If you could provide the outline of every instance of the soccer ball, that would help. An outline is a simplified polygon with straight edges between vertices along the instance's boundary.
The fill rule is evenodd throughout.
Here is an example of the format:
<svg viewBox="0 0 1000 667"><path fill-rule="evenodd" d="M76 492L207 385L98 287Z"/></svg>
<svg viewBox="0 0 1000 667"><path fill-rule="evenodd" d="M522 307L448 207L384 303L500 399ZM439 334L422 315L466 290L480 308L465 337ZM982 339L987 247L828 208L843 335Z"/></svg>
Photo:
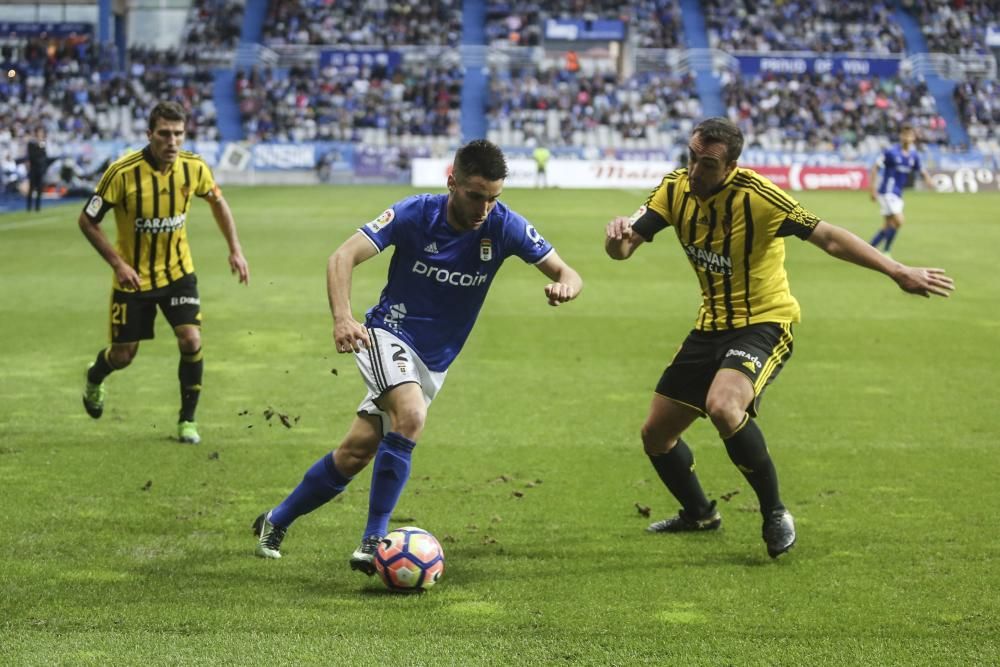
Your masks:
<svg viewBox="0 0 1000 667"><path fill-rule="evenodd" d="M428 589L438 582L444 570L444 556L442 548L436 538L428 532L416 527L409 526L395 529L385 536L380 542L375 555L375 568L388 589L399 591L419 591Z"/></svg>

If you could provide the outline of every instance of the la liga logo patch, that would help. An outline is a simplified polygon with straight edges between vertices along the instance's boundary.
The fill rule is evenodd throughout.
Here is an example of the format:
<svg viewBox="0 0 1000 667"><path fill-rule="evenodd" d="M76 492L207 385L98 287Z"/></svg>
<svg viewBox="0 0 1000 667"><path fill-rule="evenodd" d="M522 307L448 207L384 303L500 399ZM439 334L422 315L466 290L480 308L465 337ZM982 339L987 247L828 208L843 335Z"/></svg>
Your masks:
<svg viewBox="0 0 1000 667"><path fill-rule="evenodd" d="M380 215L377 218L366 224L367 228L376 233L391 223L394 220L395 214L392 208L386 210Z"/></svg>

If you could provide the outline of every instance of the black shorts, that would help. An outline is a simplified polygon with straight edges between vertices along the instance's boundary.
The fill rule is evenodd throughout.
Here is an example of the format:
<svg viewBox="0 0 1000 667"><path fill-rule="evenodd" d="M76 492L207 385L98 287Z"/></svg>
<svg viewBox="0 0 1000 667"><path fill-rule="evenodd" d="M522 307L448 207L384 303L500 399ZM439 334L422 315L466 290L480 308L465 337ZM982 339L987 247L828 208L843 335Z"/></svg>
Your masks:
<svg viewBox="0 0 1000 667"><path fill-rule="evenodd" d="M706 414L706 397L711 384L720 368L736 370L747 376L753 385L754 399L748 409L752 416L756 416L763 391L776 377L793 351L791 324L761 323L727 331L691 331L658 382L655 392Z"/></svg>
<svg viewBox="0 0 1000 667"><path fill-rule="evenodd" d="M170 324L174 328L183 325L201 326L200 300L197 287L197 280L195 274L189 274L165 287L143 292L113 290L110 313L110 338L112 343L130 343L154 338L154 325L158 306Z"/></svg>

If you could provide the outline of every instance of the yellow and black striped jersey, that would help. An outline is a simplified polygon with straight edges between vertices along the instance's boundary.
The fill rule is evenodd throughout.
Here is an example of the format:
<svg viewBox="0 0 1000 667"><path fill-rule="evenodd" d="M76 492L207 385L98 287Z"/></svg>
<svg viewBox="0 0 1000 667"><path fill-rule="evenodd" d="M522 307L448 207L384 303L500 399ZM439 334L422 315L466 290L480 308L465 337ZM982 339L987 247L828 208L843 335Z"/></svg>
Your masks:
<svg viewBox="0 0 1000 667"><path fill-rule="evenodd" d="M140 278L140 292L161 288L195 271L186 233L186 221L193 194L203 198L213 192L218 197L219 191L209 167L199 155L182 150L167 172L160 171L148 146L142 150L125 155L109 166L84 209L84 214L94 223L100 222L108 210L113 209L117 228L116 250L136 271ZM114 289L122 289L114 277Z"/></svg>
<svg viewBox="0 0 1000 667"><path fill-rule="evenodd" d="M784 264L784 236L794 235L806 240L820 220L766 178L749 169L735 168L715 194L706 200L700 200L690 191L687 169L678 169L665 176L633 218L633 228L644 240L651 241L656 233L669 225L673 228L700 282L703 298L695 325L699 330L726 330L763 322L787 323L800 321L800 307L790 291Z"/></svg>

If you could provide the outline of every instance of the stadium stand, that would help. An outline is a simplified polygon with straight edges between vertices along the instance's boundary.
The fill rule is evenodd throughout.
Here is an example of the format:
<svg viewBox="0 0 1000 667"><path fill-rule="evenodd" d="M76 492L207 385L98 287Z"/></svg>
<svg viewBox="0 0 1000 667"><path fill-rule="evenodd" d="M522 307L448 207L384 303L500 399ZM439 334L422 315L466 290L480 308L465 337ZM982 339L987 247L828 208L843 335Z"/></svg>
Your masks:
<svg viewBox="0 0 1000 667"><path fill-rule="evenodd" d="M934 98L922 82L893 78L883 79L830 74L810 75L771 74L747 79L732 75L723 88L729 117L744 130L748 146L774 150L845 150L853 154L871 152L893 141L901 123L912 122L924 143L947 144L947 137L942 119L937 112Z"/></svg>
<svg viewBox="0 0 1000 667"><path fill-rule="evenodd" d="M968 81L958 84L954 91L954 98L963 122L973 142L985 152L996 154L1000 154L1000 92L1000 84L995 80Z"/></svg>
<svg viewBox="0 0 1000 667"><path fill-rule="evenodd" d="M901 4L904 9L914 15L920 21L929 51L953 54L974 55L989 55L990 51L986 44L986 29L992 23L996 23L1000 17L1000 5L994 0L963 0L956 2L945 0L902 0Z"/></svg>
<svg viewBox="0 0 1000 667"><path fill-rule="evenodd" d="M711 47L731 51L764 52L783 51L811 51L821 53L848 52L874 54L901 53L905 46L902 32L893 20L889 6L884 2L861 0L818 0L814 2L767 0L707 0L703 3Z"/></svg>
<svg viewBox="0 0 1000 667"><path fill-rule="evenodd" d="M515 46L530 47L539 46L542 41L542 23L540 3L511 3L509 4L490 4L487 10L485 29L487 38L490 44L494 46Z"/></svg>
<svg viewBox="0 0 1000 667"><path fill-rule="evenodd" d="M269 47L288 45L347 45L375 47L410 45L433 46L457 46L462 29L460 0L397 0L393 2L351 3L334 3L323 0L273 0L269 5L262 42Z"/></svg>
<svg viewBox="0 0 1000 667"><path fill-rule="evenodd" d="M537 46L542 43L543 23L547 18L592 20L603 19L620 19L626 22L635 35L637 48L677 48L683 44L683 30L680 6L677 0L634 0L625 3L605 0L601 2L575 2L567 0L523 3L524 2L492 3L488 5L486 32L492 46Z"/></svg>
<svg viewBox="0 0 1000 667"><path fill-rule="evenodd" d="M363 142L382 147L394 141L414 145L442 137L457 140L459 136L458 115L462 74L455 53L439 59L416 57L405 59L399 70L394 72L380 66L359 66L331 67L297 66L281 72L271 68L257 68L237 74L236 83L240 109L247 138L261 141L295 141L328 140Z"/></svg>
<svg viewBox="0 0 1000 667"><path fill-rule="evenodd" d="M676 137L686 133L702 112L691 77L668 72L622 77L613 72L596 72L589 75L553 68L546 70L528 69L493 73L488 107L489 137L502 145L517 146L543 144L551 147L574 146L605 148L661 148L674 145Z"/></svg>
<svg viewBox="0 0 1000 667"><path fill-rule="evenodd" d="M200 60L224 61L230 58L239 43L242 28L245 4L245 0L195 0L192 4L181 42L184 46L184 57Z"/></svg>
<svg viewBox="0 0 1000 667"><path fill-rule="evenodd" d="M0 159L6 184L14 181L24 139L37 124L45 127L54 146L70 140L142 142L147 108L160 98L178 99L191 112L190 139L301 144L343 142L368 150L443 155L464 139L484 135L518 154L540 143L564 154L595 155L617 150L660 151L674 156L696 119L722 113L741 123L750 147L771 151L835 151L848 158L867 155L894 139L899 123L913 122L924 145L1000 155L1000 101L994 56L986 42L986 26L998 18L996 0L904 0L896 1L712 0L505 0L375 0L366 4L328 0L193 0L174 48L97 48L91 35L0 37L0 62L17 73L0 81ZM892 74L742 74L747 56L810 55L845 56L894 62ZM588 21L621 21L628 31L620 43L545 37L548 18L584 25ZM358 59L357 54L392 54L392 63ZM329 53L353 54L332 62Z"/></svg>

